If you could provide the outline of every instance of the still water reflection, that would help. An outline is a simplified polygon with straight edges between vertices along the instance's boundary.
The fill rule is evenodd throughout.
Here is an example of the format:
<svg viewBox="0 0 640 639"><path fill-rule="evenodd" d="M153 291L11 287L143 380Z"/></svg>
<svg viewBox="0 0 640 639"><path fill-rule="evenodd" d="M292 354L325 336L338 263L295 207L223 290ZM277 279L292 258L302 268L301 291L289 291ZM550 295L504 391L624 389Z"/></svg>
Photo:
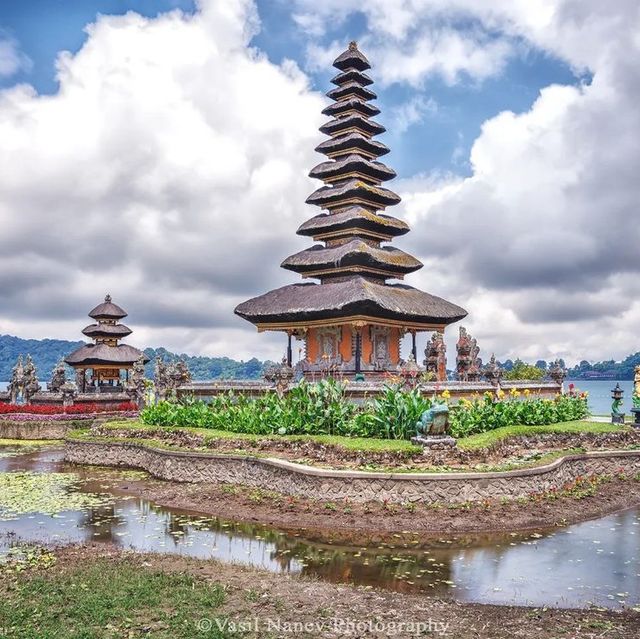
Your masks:
<svg viewBox="0 0 640 639"><path fill-rule="evenodd" d="M140 479L141 473L65 465L60 449L28 450L0 446L0 472L74 473L79 481L67 491L104 494L100 505L61 512L51 515L29 512L3 514L3 496L0 491L0 554L16 539L23 541L69 543L84 541L111 542L125 548L242 563L276 572L311 575L330 581L380 586L400 591L424 591L462 601L578 607L594 604L614 608L640 604L640 508L562 529L524 534L474 536L426 540L416 535L409 543L368 546L343 546L304 539L304 533L287 533L261 526L241 524L155 506L148 501L128 497L121 484L128 479Z"/></svg>

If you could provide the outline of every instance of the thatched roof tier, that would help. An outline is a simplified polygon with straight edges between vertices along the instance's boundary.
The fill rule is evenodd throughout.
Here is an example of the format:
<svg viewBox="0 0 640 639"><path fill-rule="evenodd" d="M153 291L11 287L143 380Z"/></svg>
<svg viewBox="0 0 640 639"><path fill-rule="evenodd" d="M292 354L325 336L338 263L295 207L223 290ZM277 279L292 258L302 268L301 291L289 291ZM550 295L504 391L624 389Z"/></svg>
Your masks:
<svg viewBox="0 0 640 639"><path fill-rule="evenodd" d="M368 87L373 82L365 72L371 65L352 42L348 50L339 55L334 64L340 72L331 80L336 87L326 94L335 101L321 111L331 119L319 129L330 137L314 149L330 158L312 169L309 175L324 182L305 202L329 211L315 216L303 223L296 232L322 243L288 257L280 265L305 277L321 279L319 284L295 284L280 288L240 304L234 312L257 326L259 330L292 330L345 324L394 326L402 330L444 330L445 326L466 317L466 310L440 298L407 286L386 284L387 279L400 278L423 267L419 260L399 249L380 245L408 232L409 228L405 222L379 212L400 202L399 195L380 185L395 177L395 171L376 159L390 152L386 145L372 138L385 131L384 127L370 119L381 111L368 101L377 97ZM314 334L303 331L307 341L309 364L316 365L318 356ZM361 354L356 356L355 371L359 371ZM291 359L290 341L287 356Z"/></svg>
<svg viewBox="0 0 640 639"><path fill-rule="evenodd" d="M341 71L345 71L349 69L355 69L359 71L365 71L371 68L371 66L369 62L362 52L358 50L356 42L351 42L347 50L338 56L333 62L333 66Z"/></svg>
<svg viewBox="0 0 640 639"><path fill-rule="evenodd" d="M367 86L373 84L373 81L367 74L354 69L348 70L338 74L331 79L331 83L341 86L349 82L354 82L362 86Z"/></svg>
<svg viewBox="0 0 640 639"><path fill-rule="evenodd" d="M104 319L111 319L116 320L121 319L127 316L127 313L120 307L112 302L111 295L107 294L104 301L89 312L90 317L97 320Z"/></svg>
<svg viewBox="0 0 640 639"><path fill-rule="evenodd" d="M288 324L300 326L310 322L335 319L342 320L359 317L424 326L425 330L435 325L447 325L463 319L467 314L464 309L441 298L405 285L376 283L363 277L354 277L343 281L318 284L295 284L282 287L240 304L235 310L237 314L262 328L268 328L271 323L276 329Z"/></svg>
<svg viewBox="0 0 640 639"><path fill-rule="evenodd" d="M335 237L348 234L355 235L362 233L366 235L372 234L381 239L388 239L405 234L410 230L405 222L391 216L378 214L368 209L355 206L333 213L322 213L304 222L297 230L298 235L314 237L314 239L324 237Z"/></svg>
<svg viewBox="0 0 640 639"><path fill-rule="evenodd" d="M146 364L150 359L141 351L129 345L123 344L112 346L102 343L97 344L87 344L72 352L65 360L66 363L74 367L101 365L106 366L111 365L115 368L125 366L131 366L143 355Z"/></svg>
<svg viewBox="0 0 640 639"><path fill-rule="evenodd" d="M356 98L351 98L337 102L333 102L322 110L322 114L329 116L337 116L344 115L350 112L359 113L367 117L374 117L380 113L380 109L376 106Z"/></svg>
<svg viewBox="0 0 640 639"><path fill-rule="evenodd" d="M362 86L356 82L347 82L347 83L333 89L326 93L327 97L333 100L339 101L347 98L356 97L366 101L377 99L377 95L372 91Z"/></svg>
<svg viewBox="0 0 640 639"><path fill-rule="evenodd" d="M334 186L324 186L314 192L307 198L306 203L312 204L331 209L349 206L353 204L378 208L394 205L400 202L400 197L392 191L383 187L372 185L359 179L352 179Z"/></svg>
<svg viewBox="0 0 640 639"><path fill-rule="evenodd" d="M353 153L359 153L365 156L373 158L381 156L389 153L389 148L381 142L371 139L359 133L354 132L327 140L318 145L314 150L330 157L336 157Z"/></svg>
<svg viewBox="0 0 640 639"><path fill-rule="evenodd" d="M396 176L396 172L381 162L374 161L357 154L349 154L351 155L341 157L334 161L323 162L312 169L309 174L310 177L320 179L326 182L333 182L350 177L361 177L378 182L386 181L392 179Z"/></svg>
<svg viewBox="0 0 640 639"><path fill-rule="evenodd" d="M359 132L364 135L371 136L382 134L386 131L385 127L374 121L359 114L353 114L342 117L335 118L320 127L320 132L333 136L344 134L350 132Z"/></svg>
<svg viewBox="0 0 640 639"><path fill-rule="evenodd" d="M131 334L133 330L122 324L113 324L99 323L97 324L92 324L86 327L82 331L83 334L91 338L98 338L100 337L121 339Z"/></svg>
<svg viewBox="0 0 640 639"><path fill-rule="evenodd" d="M337 273L343 270L353 272L369 271L387 277L401 277L405 274L418 270L423 266L421 262L412 256L397 248L373 246L359 238L355 238L350 241L339 245L326 247L319 244L288 257L280 264L284 268L305 275L316 273Z"/></svg>

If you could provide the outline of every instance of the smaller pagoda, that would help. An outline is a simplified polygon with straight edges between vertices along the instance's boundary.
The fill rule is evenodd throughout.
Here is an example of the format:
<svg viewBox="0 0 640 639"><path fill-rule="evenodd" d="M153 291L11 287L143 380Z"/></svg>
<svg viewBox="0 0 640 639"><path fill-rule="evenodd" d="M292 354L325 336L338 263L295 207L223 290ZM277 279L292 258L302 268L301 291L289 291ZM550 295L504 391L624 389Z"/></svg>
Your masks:
<svg viewBox="0 0 640 639"><path fill-rule="evenodd" d="M94 340L93 344L86 344L74 351L64 361L75 370L79 392L118 392L123 390L122 380L128 381L130 371L141 356L146 364L150 360L143 352L136 348L119 342L131 334L132 330L119 322L128 315L121 307L113 303L111 296L107 294L103 302L90 311L88 316L96 321L82 330L84 335Z"/></svg>

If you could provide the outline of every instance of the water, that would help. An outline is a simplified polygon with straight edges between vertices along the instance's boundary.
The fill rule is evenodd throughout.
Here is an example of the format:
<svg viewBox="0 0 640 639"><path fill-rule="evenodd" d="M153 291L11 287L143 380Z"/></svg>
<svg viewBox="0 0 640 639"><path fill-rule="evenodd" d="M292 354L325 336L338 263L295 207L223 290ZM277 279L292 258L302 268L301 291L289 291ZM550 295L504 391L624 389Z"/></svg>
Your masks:
<svg viewBox="0 0 640 639"><path fill-rule="evenodd" d="M430 540L417 535L411 543L366 546L366 542L345 546L305 538L305 531L287 532L256 525L246 525L162 507L127 495L126 482L144 475L127 471L71 466L61 461L62 450L50 447L27 451L0 445L0 473L27 471L39 473L76 473L82 484L69 493L105 493L105 500L98 506L70 509L53 516L33 513L19 515L8 521L0 515L0 555L14 540L65 543L89 541L111 542L123 548L237 562L275 572L308 575L329 581L382 587L404 592L422 592L466 602L571 607L581 607L593 604L614 608L640 604L640 508L558 530L506 535L470 535Z"/></svg>
<svg viewBox="0 0 640 639"><path fill-rule="evenodd" d="M611 390L619 383L624 392L624 411L628 414L632 406L633 380L627 380L620 381L614 380L569 380L565 382L565 389L572 382L578 390L589 392L588 402L591 412L597 415L610 414L612 401L611 394Z"/></svg>

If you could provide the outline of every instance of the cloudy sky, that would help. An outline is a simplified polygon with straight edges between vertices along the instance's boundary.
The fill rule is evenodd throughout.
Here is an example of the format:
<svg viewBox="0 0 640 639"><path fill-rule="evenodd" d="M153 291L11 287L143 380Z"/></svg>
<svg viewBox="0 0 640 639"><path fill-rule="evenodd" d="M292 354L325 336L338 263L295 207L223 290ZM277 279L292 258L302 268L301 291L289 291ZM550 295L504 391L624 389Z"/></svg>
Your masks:
<svg viewBox="0 0 640 639"><path fill-rule="evenodd" d="M306 174L322 158L314 153L333 58L354 38L372 63L390 164L400 175L391 185L404 199L393 212L411 223L413 231L395 243L419 257L426 266L406 282L464 306L470 312L465 324L478 339L483 356L582 359L619 358L640 348L640 4L635 0L368 0L299 0L86 0L70 3L53 0L4 0L0 5L0 332L26 337L78 338L87 312L107 291L130 312L131 343L211 355L281 357L283 336L262 334L232 313L237 302L297 279L277 266L283 258L309 245L294 233L298 225L316 212L303 201L317 186Z"/></svg>

